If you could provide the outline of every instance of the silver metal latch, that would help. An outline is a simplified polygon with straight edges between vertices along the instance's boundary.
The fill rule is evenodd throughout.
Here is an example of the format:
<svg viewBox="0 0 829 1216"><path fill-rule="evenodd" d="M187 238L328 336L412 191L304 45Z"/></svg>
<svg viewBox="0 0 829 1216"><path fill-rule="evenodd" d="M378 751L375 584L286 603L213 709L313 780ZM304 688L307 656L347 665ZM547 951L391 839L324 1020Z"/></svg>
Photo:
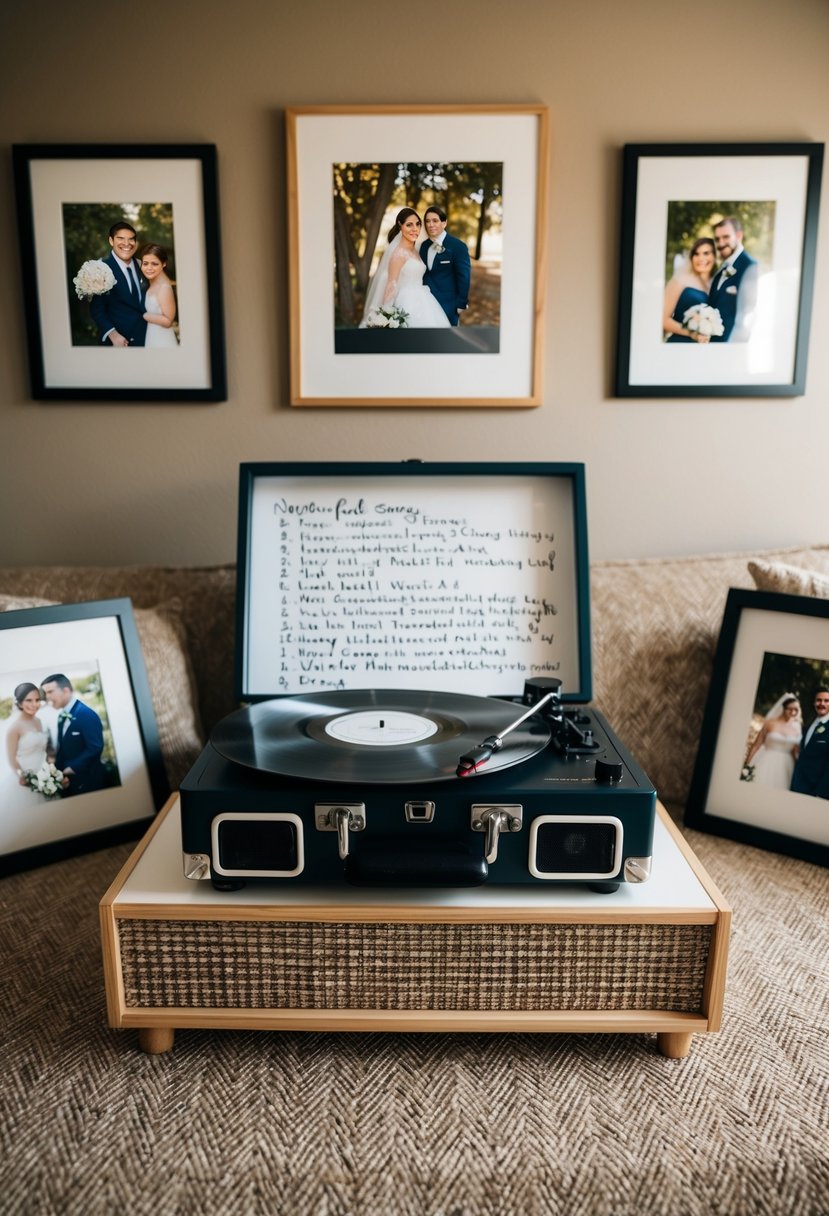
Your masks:
<svg viewBox="0 0 829 1216"><path fill-rule="evenodd" d="M211 871L210 858L208 854L200 853L184 853L183 858L184 874L185 878L198 881L211 878Z"/></svg>
<svg viewBox="0 0 829 1216"><path fill-rule="evenodd" d="M496 861L500 834L505 831L518 832L522 827L523 807L519 804L502 804L498 805L480 804L473 804L471 810L471 829L476 832L486 832L484 848L486 862L491 864Z"/></svg>
<svg viewBox="0 0 829 1216"><path fill-rule="evenodd" d="M314 805L317 830L321 831L336 832L338 837L338 852L341 860L346 860L349 852L349 831L358 832L364 830L366 825L365 803L344 804L338 803L319 803Z"/></svg>
<svg viewBox="0 0 829 1216"><path fill-rule="evenodd" d="M652 861L651 856L643 856L641 857L626 857L624 864L624 877L627 882L632 883L641 883L646 881L650 878Z"/></svg>

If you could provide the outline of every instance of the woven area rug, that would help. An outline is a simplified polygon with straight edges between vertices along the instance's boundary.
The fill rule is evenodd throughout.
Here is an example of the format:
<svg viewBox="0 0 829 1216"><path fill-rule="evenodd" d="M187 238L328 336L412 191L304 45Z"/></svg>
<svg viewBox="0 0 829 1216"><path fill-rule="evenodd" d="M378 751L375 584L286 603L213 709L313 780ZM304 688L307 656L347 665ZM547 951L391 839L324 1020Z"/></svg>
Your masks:
<svg viewBox="0 0 829 1216"><path fill-rule="evenodd" d="M590 1216L658 1213L662 1216L825 1216L829 1209L829 976L827 936L829 885L826 870L690 832L691 843L734 908L735 920L723 1031L695 1038L688 1058L674 1062L656 1054L655 1036L411 1035L178 1031L173 1052L155 1057L139 1052L135 1032L107 1028L96 904L131 849L124 845L0 881L3 1067L0 1095L0 1209L6 1216L111 1213L360 1216Z"/></svg>

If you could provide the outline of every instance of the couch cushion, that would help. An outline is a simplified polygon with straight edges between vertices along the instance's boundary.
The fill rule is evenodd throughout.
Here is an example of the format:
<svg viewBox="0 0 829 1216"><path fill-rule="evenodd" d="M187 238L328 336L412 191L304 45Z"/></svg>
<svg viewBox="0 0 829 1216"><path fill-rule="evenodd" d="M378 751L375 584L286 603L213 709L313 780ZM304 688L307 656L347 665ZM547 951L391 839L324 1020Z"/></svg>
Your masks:
<svg viewBox="0 0 829 1216"><path fill-rule="evenodd" d="M751 559L748 563L748 569L758 590L808 596L819 598L829 598L829 578L814 571L801 569L784 563L773 563Z"/></svg>
<svg viewBox="0 0 829 1216"><path fill-rule="evenodd" d="M170 788L174 791L201 751L203 736L195 697L192 670L187 654L186 637L181 617L181 606L175 599L150 609L134 609L136 627L144 659L158 729L161 751ZM0 593L0 611L47 606L57 602L40 597L4 595Z"/></svg>
<svg viewBox="0 0 829 1216"><path fill-rule="evenodd" d="M187 636L188 649L198 690L198 703L202 721L208 731L220 720L239 706L234 694L235 568L232 564L208 567L116 566L34 566L15 568L0 568L0 592L16 595L37 596L64 603L120 597L130 597L135 609L147 608L176 599L181 605L181 616Z"/></svg>

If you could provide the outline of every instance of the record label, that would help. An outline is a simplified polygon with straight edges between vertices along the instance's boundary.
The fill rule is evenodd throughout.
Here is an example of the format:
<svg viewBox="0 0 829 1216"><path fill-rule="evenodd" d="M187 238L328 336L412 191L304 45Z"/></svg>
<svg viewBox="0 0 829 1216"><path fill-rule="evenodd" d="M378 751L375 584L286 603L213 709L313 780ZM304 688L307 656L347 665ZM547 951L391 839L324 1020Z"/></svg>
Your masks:
<svg viewBox="0 0 829 1216"><path fill-rule="evenodd" d="M414 714L391 710L385 712L383 709L350 713L327 722L325 732L334 739L359 745L383 747L404 744L414 744L432 736L439 730L438 724L429 718Z"/></svg>

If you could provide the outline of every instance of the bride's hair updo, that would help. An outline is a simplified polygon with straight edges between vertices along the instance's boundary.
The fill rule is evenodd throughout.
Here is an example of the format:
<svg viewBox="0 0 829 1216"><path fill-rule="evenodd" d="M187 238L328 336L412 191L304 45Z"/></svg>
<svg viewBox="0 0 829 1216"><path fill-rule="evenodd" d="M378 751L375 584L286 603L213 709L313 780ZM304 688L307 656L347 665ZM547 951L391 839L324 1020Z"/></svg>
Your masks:
<svg viewBox="0 0 829 1216"><path fill-rule="evenodd" d="M40 697L40 691L37 685L30 682L25 682L18 685L14 690L13 696L16 708L21 709L23 700L32 692L37 692Z"/></svg>
<svg viewBox="0 0 829 1216"><path fill-rule="evenodd" d="M412 208L408 207L404 207L396 214L395 223L389 233L388 241L392 241L400 232L403 224L410 216L414 216L420 223L420 218L417 212Z"/></svg>

